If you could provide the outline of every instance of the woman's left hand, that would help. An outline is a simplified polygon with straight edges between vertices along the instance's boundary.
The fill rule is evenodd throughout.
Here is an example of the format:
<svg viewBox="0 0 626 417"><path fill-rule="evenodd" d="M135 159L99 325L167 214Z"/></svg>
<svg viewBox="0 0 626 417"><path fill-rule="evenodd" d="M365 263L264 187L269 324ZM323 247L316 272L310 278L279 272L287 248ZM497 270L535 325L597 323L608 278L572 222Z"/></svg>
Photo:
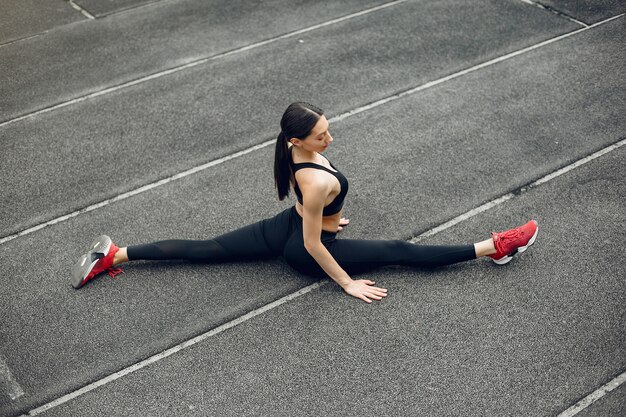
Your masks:
<svg viewBox="0 0 626 417"><path fill-rule="evenodd" d="M343 230L343 227L347 226L349 224L350 220L345 218L341 218L339 222L339 226L338 227L337 232L339 232Z"/></svg>

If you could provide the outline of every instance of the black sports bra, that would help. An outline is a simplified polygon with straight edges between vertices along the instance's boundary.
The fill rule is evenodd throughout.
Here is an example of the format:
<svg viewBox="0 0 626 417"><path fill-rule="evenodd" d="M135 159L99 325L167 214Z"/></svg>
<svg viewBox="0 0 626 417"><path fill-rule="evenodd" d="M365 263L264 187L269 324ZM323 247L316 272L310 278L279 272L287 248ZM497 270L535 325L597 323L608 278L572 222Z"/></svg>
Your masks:
<svg viewBox="0 0 626 417"><path fill-rule="evenodd" d="M292 168L292 172L294 173L294 189L298 202L302 205L302 194L297 182L295 179L295 172L300 169L305 168L314 168L323 170L330 173L336 177L340 184L340 192L329 205L325 206L323 210L323 216L329 216L337 213L342 209L345 198L348 191L348 182L346 177L340 172L329 162L330 166L336 171L333 171L321 165L309 162L299 163L294 163L292 153L294 147L290 147L289 152L289 161ZM328 160L325 156L324 158Z"/></svg>

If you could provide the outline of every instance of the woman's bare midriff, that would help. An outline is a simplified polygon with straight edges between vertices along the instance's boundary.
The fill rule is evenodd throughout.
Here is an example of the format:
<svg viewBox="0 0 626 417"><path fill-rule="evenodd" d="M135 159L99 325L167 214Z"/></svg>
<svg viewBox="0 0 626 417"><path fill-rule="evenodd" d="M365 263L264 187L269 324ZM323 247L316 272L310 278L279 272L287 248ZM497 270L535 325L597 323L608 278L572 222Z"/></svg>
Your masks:
<svg viewBox="0 0 626 417"><path fill-rule="evenodd" d="M338 229L343 210L342 210L337 213L332 215L322 217L322 230L329 232L336 233ZM302 205L298 202L296 202L295 206L298 213L303 218L303 209Z"/></svg>

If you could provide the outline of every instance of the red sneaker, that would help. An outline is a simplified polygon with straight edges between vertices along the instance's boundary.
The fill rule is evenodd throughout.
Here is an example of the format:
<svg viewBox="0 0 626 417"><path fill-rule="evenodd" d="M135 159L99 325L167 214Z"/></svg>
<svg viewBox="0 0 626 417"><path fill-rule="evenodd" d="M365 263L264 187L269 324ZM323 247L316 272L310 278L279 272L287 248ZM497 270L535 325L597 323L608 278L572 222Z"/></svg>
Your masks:
<svg viewBox="0 0 626 417"><path fill-rule="evenodd" d="M114 255L120 249L114 245L109 236L102 235L93 242L88 252L80 257L80 258L74 266L72 272L72 286L77 289L81 287L88 281L106 270L112 278L123 272L120 268L112 268Z"/></svg>
<svg viewBox="0 0 626 417"><path fill-rule="evenodd" d="M519 227L498 233L492 232L492 237L497 253L490 256L496 264L502 265L511 261L512 257L517 253L523 252L534 243L538 232L538 225L535 220L531 220L527 223Z"/></svg>

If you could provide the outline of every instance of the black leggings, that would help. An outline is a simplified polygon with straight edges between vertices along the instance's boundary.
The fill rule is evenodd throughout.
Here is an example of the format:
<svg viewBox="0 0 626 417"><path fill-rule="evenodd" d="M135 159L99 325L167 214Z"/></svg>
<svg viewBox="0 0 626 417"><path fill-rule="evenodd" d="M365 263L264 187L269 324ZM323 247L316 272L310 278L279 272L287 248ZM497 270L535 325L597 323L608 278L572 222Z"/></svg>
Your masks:
<svg viewBox="0 0 626 417"><path fill-rule="evenodd" d="M210 240L168 240L127 247L129 260L156 260L179 259L208 262L221 262L247 260L256 260L282 256L289 265L301 273L316 277L328 276L304 247L302 227L302 219L293 206L275 216L222 235ZM375 268L390 265L401 265L419 267L436 267L476 259L474 245L450 246L437 246L417 245L401 240L370 240L336 239L337 233L322 231L321 241L341 267L350 275L369 271Z"/></svg>

